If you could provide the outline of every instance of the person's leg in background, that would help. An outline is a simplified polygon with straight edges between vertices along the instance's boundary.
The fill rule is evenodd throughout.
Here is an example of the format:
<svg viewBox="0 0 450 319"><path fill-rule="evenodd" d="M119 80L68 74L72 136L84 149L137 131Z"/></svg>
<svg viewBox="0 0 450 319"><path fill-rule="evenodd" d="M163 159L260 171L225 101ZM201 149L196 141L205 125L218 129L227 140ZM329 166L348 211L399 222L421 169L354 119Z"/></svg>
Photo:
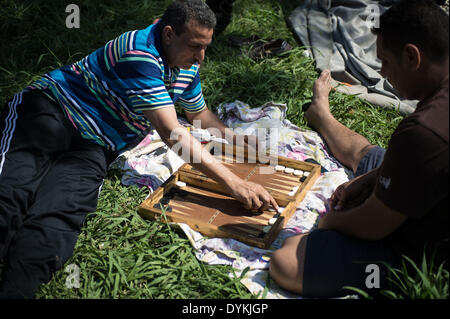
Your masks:
<svg viewBox="0 0 450 319"><path fill-rule="evenodd" d="M224 31L230 22L232 17L233 4L235 0L207 0L206 3L212 10L216 15L217 20L217 24L215 30L215 34L218 35Z"/></svg>
<svg viewBox="0 0 450 319"><path fill-rule="evenodd" d="M317 131L322 136L334 157L344 165L356 173L361 161L369 151L376 147L369 142L366 138L351 130L342 124L334 118L330 111L328 97L331 90L331 73L326 69L315 82L313 88L313 97L312 102L305 113L305 117L309 125Z"/></svg>

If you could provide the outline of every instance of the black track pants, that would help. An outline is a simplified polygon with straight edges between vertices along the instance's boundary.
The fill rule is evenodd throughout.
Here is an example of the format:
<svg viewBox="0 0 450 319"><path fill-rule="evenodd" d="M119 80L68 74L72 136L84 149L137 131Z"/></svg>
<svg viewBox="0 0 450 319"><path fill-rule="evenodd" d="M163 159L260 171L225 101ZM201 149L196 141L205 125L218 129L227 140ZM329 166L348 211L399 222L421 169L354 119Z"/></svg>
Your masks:
<svg viewBox="0 0 450 319"><path fill-rule="evenodd" d="M58 105L52 102L41 93L37 92L18 93L4 108L0 118L0 257L4 262L4 268L0 285L0 298L33 298L40 284L48 282L53 272L62 267L71 256L81 227L87 214L96 211L98 196L112 156L101 147L83 139L66 118Z"/></svg>

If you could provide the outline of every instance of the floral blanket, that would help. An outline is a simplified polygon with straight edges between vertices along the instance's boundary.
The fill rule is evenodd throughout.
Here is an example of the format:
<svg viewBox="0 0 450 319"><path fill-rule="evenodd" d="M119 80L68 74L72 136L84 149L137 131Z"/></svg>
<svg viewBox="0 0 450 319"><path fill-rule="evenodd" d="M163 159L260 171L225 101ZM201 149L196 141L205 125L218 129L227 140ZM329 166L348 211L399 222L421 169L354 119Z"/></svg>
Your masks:
<svg viewBox="0 0 450 319"><path fill-rule="evenodd" d="M313 159L323 167L323 172L314 185L309 191L293 216L269 249L262 249L250 246L233 239L215 238L207 238L195 231L185 224L178 224L189 239L195 250L195 254L198 260L210 264L232 265L237 276L243 275L241 281L252 293L262 298L301 298L279 288L268 276L269 262L273 252L281 247L286 238L291 236L309 231L313 229L319 215L325 213L328 209L328 199L337 186L351 178L351 173L347 170L328 153L323 141L319 135L313 131L300 129L286 119L287 106L283 104L268 103L256 108L251 108L238 100L232 103L224 103L219 106L217 113L220 119L237 133L257 135L260 141L279 155L303 161ZM184 162L163 143L156 132L152 132L136 147L121 154L111 167L122 170L123 174L122 183L126 185L146 186L152 192L174 173ZM198 132L191 128L194 136L201 140L215 139L205 131ZM190 127L184 119L180 119L180 124Z"/></svg>

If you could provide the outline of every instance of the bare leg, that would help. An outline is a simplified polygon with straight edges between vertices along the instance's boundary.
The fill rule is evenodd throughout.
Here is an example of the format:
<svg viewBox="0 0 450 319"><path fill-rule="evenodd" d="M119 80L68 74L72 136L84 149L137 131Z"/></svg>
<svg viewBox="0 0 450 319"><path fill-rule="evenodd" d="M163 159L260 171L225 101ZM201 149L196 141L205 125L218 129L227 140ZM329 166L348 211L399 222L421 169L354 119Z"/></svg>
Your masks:
<svg viewBox="0 0 450 319"><path fill-rule="evenodd" d="M282 247L274 252L271 259L269 270L271 278L282 288L301 295L303 292L303 282L304 264L307 239L307 234L301 234L303 235L294 236L287 239L284 243Z"/></svg>
<svg viewBox="0 0 450 319"><path fill-rule="evenodd" d="M360 161L367 152L373 147L366 138L351 130L336 120L330 112L328 96L331 90L331 73L326 69L315 82L313 88L313 97L311 105L305 113L305 117L309 125L321 134L331 151L334 157L344 165L356 172Z"/></svg>

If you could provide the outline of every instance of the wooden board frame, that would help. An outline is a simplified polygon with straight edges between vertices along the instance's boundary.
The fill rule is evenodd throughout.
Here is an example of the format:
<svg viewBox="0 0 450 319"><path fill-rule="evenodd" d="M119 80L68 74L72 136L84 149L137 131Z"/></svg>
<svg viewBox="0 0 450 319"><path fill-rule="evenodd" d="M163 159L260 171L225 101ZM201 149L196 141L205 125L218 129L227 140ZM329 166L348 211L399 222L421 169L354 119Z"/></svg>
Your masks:
<svg viewBox="0 0 450 319"><path fill-rule="evenodd" d="M177 180L185 182L188 186L180 188L191 195L200 194L209 194L231 202L236 202L222 185L209 178L190 164L184 164L164 183L149 196L139 207L139 215L146 219L156 219L165 216L161 220L171 222L187 224L193 229L208 237L233 238L247 244L266 249L270 247L273 241L295 212L308 191L320 175L321 165L295 160L280 156L261 155L236 146L231 147L217 142L212 142L204 146L206 150L217 156L229 159L231 155L235 160L254 163L256 168L261 167L267 167L273 163L309 172L308 176L299 187L295 195L290 196L274 190L269 191L280 206L285 207L282 213L264 211L259 213L265 216L272 214L276 221L268 231L261 231L268 224L258 224L244 223L249 220L253 221L257 219L245 214L238 216L225 216L236 223L225 225L214 225L213 218L206 220L196 218L195 214L184 214L163 211L158 204L165 195L179 188L176 184ZM214 216L220 215L219 210Z"/></svg>

